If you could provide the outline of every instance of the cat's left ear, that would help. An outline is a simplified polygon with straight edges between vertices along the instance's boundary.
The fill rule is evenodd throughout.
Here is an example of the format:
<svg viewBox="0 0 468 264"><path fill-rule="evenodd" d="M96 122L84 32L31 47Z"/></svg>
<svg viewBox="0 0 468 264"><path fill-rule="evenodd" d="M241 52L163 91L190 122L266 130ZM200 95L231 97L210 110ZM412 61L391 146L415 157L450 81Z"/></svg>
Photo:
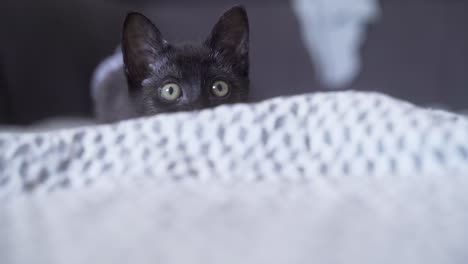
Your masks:
<svg viewBox="0 0 468 264"><path fill-rule="evenodd" d="M217 50L223 53L228 53L247 58L249 50L249 26L247 13L244 7L240 6L235 6L225 12L219 19L217 23L212 30L210 35L206 41L206 45L213 49Z"/></svg>

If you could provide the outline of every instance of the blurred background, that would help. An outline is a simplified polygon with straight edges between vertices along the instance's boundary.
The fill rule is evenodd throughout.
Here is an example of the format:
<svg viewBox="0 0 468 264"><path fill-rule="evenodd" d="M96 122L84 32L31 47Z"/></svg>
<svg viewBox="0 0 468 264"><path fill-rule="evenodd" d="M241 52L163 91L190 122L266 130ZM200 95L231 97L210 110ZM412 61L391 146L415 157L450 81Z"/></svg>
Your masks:
<svg viewBox="0 0 468 264"><path fill-rule="evenodd" d="M92 104L90 94L90 80L97 64L112 53L119 43L123 19L128 11L140 11L152 19L169 41L204 40L222 12L230 6L241 3L248 9L251 29L251 101L257 101L276 96L318 91L337 90L320 81L314 61L314 56L308 52L297 15L291 2L286 0L121 0L1 0L0 5L0 98L0 124L25 125L53 117L79 117L90 118L92 114ZM357 75L339 89L348 89L383 92L419 105L440 107L456 111L468 109L468 8L468 0L380 0L379 5L379 18L366 25L366 35L358 49L362 67Z"/></svg>

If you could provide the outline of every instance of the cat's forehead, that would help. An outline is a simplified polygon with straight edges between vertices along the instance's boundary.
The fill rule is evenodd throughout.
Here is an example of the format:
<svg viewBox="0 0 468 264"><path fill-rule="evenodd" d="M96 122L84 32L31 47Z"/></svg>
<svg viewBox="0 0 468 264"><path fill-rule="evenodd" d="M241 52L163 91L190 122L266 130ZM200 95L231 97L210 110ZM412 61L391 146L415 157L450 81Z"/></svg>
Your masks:
<svg viewBox="0 0 468 264"><path fill-rule="evenodd" d="M192 45L188 44L174 48L172 58L169 60L174 63L176 67L182 70L192 69L197 70L203 69L206 72L212 72L230 74L233 72L233 66L236 62L235 60L227 58L221 53L214 50L204 45Z"/></svg>
<svg viewBox="0 0 468 264"><path fill-rule="evenodd" d="M171 46L166 52L160 56L150 65L153 75L151 79L162 79L168 76L178 79L198 79L213 75L230 76L233 72L233 61L225 59L220 53L215 51L204 45L186 44L185 45Z"/></svg>
<svg viewBox="0 0 468 264"><path fill-rule="evenodd" d="M163 78L168 75L178 78L182 78L183 73L188 71L192 71L195 69L200 68L203 58L206 58L207 51L202 47L200 47L189 45L183 46L171 46L165 53L158 55L154 61L149 66L151 70L153 75L150 79L159 78Z"/></svg>
<svg viewBox="0 0 468 264"><path fill-rule="evenodd" d="M171 47L165 56L161 56L154 65L153 72L157 74L161 78L168 74L178 78L185 78L192 77L190 78L200 77L199 75L210 70L216 63L211 50L203 45L194 45L186 44L188 45L176 46Z"/></svg>
<svg viewBox="0 0 468 264"><path fill-rule="evenodd" d="M202 45L185 44L185 45L178 46L173 48L172 51L172 55L175 60L179 63L201 63L204 61L208 58L210 54L210 50L206 47Z"/></svg>

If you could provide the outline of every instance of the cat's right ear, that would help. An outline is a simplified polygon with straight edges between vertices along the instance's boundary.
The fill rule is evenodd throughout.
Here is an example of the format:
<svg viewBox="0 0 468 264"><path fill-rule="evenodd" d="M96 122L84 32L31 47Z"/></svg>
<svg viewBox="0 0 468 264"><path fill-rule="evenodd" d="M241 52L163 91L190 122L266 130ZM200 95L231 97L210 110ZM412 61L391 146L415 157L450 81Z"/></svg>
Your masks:
<svg viewBox="0 0 468 264"><path fill-rule="evenodd" d="M141 86L142 81L148 78L156 65L168 43L164 39L161 33L158 29L148 18L141 14L136 12L132 12L127 15L123 26L122 47L123 58L125 66L125 70L130 89Z"/></svg>

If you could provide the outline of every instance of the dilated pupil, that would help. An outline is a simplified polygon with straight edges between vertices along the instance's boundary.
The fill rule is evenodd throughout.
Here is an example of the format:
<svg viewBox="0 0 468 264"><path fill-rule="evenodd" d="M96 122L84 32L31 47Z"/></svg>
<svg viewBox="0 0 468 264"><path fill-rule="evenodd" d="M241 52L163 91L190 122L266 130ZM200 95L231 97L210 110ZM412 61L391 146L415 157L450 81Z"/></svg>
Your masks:
<svg viewBox="0 0 468 264"><path fill-rule="evenodd" d="M168 95L173 95L174 91L174 89L171 85L167 90L167 92L170 94Z"/></svg>

